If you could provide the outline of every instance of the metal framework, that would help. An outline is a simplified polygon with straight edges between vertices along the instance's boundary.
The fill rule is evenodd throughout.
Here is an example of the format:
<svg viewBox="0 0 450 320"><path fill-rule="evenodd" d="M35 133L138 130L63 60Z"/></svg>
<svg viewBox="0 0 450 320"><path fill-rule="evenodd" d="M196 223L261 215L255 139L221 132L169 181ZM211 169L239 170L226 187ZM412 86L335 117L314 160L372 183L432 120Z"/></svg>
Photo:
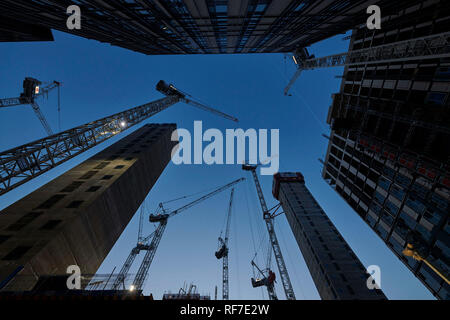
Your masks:
<svg viewBox="0 0 450 320"><path fill-rule="evenodd" d="M0 15L19 21L57 30L108 43L146 54L200 54L223 53L280 52L292 52L297 46L306 46L350 29L367 19L366 9L371 3L382 6L384 15L394 8L403 7L405 3L418 2L414 0L380 0L376 1L358 0L322 0L284 1L274 0L237 2L217 0L203 1L188 1L110 0L106 1L90 0L79 0L75 2L80 7L82 15L82 28L70 30L66 27L67 7L74 3L69 0L49 0L43 1L15 0L2 0L0 4Z"/></svg>
<svg viewBox="0 0 450 320"><path fill-rule="evenodd" d="M39 85L41 82L35 79L31 78L26 78L24 82L24 93L22 93L20 97L0 99L0 108L17 106L26 104L30 104L33 110L43 126L45 130L48 135L53 135L53 132L45 117L42 113L38 104L35 99L40 96L47 96L50 91L56 88L59 90L61 83L57 81L54 81L48 85L40 88ZM59 97L60 95L58 90L58 111L60 107L59 104Z"/></svg>
<svg viewBox="0 0 450 320"><path fill-rule="evenodd" d="M175 96L170 96L121 112L112 115L38 140L0 153L0 195L4 194L74 157L106 140L156 114L179 101L179 97Z"/></svg>
<svg viewBox="0 0 450 320"><path fill-rule="evenodd" d="M0 195L5 193L38 176L89 149L158 113L178 102L183 102L233 121L239 121L235 118L215 109L186 98L184 93L176 89L162 90L160 84L166 85L163 89L169 88L164 81L160 81L156 87L158 91L164 93L167 97L91 122L9 150L0 153ZM46 93L45 89L42 94Z"/></svg>
<svg viewBox="0 0 450 320"><path fill-rule="evenodd" d="M221 245L220 253L221 249L223 253L222 260L223 264L222 269L223 280L222 295L223 300L229 300L229 266L228 262L229 250L228 244L230 227L231 218L233 201L234 187L231 192L228 210L226 226L224 240L219 236L219 242Z"/></svg>
<svg viewBox="0 0 450 320"><path fill-rule="evenodd" d="M132 249L113 285L113 289L118 289L121 283L124 283L127 274L139 251L147 251L143 259L136 275L134 279L130 290L141 290L148 276L148 272L165 229L169 218L183 211L188 209L197 204L239 183L245 179L243 177L228 184L218 188L207 194L169 213L166 213L161 203L159 208L162 208L162 214L154 215L150 215L150 222L159 222L157 229L151 234L144 239L142 239L138 234L138 238L143 240L138 242L137 246ZM148 242L151 237L151 241L149 244Z"/></svg>
<svg viewBox="0 0 450 320"><path fill-rule="evenodd" d="M280 275L287 300L295 300L296 298L294 292L287 269L282 254L281 249L279 245L275 231L273 221L273 217L268 209L256 172L256 166L247 165L243 165L243 169L247 171L251 171L256 188L259 200L263 213L263 217L265 221L274 255L277 263L278 269ZM271 287L267 285L269 297L273 296L274 292L270 292Z"/></svg>
<svg viewBox="0 0 450 320"><path fill-rule="evenodd" d="M295 56L298 68L296 72L284 90L284 94L287 95L290 89L300 75L302 71L321 68L356 65L361 64L369 64L384 63L432 58L434 59L450 57L450 31L444 33L416 38L387 44L368 48L350 51L318 58L302 59Z"/></svg>

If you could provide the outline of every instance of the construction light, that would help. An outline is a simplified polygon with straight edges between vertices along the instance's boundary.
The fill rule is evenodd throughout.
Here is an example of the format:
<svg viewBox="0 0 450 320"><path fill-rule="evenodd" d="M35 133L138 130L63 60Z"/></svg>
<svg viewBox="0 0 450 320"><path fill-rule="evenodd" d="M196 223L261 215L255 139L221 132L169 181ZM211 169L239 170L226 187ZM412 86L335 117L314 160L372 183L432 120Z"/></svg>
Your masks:
<svg viewBox="0 0 450 320"><path fill-rule="evenodd" d="M36 86L35 89L35 94L39 94L39 90L40 90L39 86Z"/></svg>
<svg viewBox="0 0 450 320"><path fill-rule="evenodd" d="M296 56L292 56L293 60L296 65L298 65L297 61L295 57Z"/></svg>
<svg viewBox="0 0 450 320"><path fill-rule="evenodd" d="M118 124L123 128L125 128L127 124L126 121L122 121Z"/></svg>
<svg viewBox="0 0 450 320"><path fill-rule="evenodd" d="M135 290L135 286L133 285L131 285L129 289L129 291L134 291Z"/></svg>

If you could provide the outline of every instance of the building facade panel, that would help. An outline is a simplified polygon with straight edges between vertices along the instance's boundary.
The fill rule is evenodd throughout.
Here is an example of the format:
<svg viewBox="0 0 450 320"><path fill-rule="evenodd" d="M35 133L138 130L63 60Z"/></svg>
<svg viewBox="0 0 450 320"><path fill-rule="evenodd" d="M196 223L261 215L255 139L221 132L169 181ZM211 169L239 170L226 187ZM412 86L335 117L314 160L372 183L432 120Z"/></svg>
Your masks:
<svg viewBox="0 0 450 320"><path fill-rule="evenodd" d="M436 267L448 278L450 261L449 245L450 155L450 109L449 105L450 59L430 56L426 59L421 58L367 65L354 65L345 68L340 92L334 95L327 121L332 127L322 176L386 243L391 249L438 299L450 299L449 285L426 265L402 254L407 243L414 242L422 255ZM366 28L354 29L349 50L353 50L437 34L450 31L450 6L448 1L423 1L413 6L407 6L397 14L383 18L381 30L371 31Z"/></svg>

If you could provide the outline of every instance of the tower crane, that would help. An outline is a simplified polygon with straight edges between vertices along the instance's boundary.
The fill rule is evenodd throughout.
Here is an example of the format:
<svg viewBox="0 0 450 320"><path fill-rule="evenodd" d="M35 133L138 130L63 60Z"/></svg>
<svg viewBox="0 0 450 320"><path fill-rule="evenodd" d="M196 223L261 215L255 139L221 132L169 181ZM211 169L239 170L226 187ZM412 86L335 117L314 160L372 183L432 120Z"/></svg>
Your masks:
<svg viewBox="0 0 450 320"><path fill-rule="evenodd" d="M177 90L172 86L164 86L165 81L159 81L156 90L161 90L167 97L138 106L85 124L24 145L0 152L0 195L4 194L91 148L166 109L178 102L183 102L199 107L200 103L191 103L193 99L187 99L185 94ZM202 109L234 121L237 119L212 108L202 105ZM9 103L4 102L4 107Z"/></svg>
<svg viewBox="0 0 450 320"><path fill-rule="evenodd" d="M181 101L185 103L195 107L215 114L235 122L238 122L238 119L234 117L224 113L216 109L212 108L194 100L193 100L192 96L178 89L172 84L167 84L164 80L160 80L155 88L162 93L168 96L178 96Z"/></svg>
<svg viewBox="0 0 450 320"><path fill-rule="evenodd" d="M257 165L242 164L242 169L251 172L254 180L259 200L268 232L270 241L277 265L287 300L296 300L295 295L279 244L276 235L273 222L275 215L270 213L272 209L279 208L279 205L269 210L266 203L256 172ZM267 287L269 298L272 300L277 299L273 285L274 277L275 275L269 270L269 275L260 281L252 279L252 286L257 287L263 285ZM265 274L256 265L252 260L252 265L257 267L258 271L263 275Z"/></svg>
<svg viewBox="0 0 450 320"><path fill-rule="evenodd" d="M157 214L150 214L149 221L153 223L158 222L159 224L155 231L145 238L141 238L138 242L137 246L132 249L122 268L113 284L113 289L119 288L120 284L124 282L126 276L135 258L140 251L147 251L143 259L132 284L129 290L141 290L145 282L148 272L165 229L167 225L168 219L217 194L239 183L244 180L244 178L240 178L230 183L218 188L207 194L177 209L167 213L167 211L161 202L159 205L161 212Z"/></svg>
<svg viewBox="0 0 450 320"><path fill-rule="evenodd" d="M222 271L223 280L222 295L223 300L229 300L229 278L228 257L229 249L228 245L230 225L232 209L233 202L234 188L231 191L231 192L228 210L227 217L226 227L225 232L224 239L221 237L218 238L219 242L219 250L215 252L216 259L222 259L223 264Z"/></svg>
<svg viewBox="0 0 450 320"><path fill-rule="evenodd" d="M0 99L0 108L9 107L30 104L33 110L40 121L46 132L49 136L54 134L45 117L41 111L39 106L36 100L37 97L42 96L47 96L50 91L58 87L58 112L60 108L59 101L60 93L60 89L61 83L57 81L54 81L48 85L41 87L42 82L36 79L30 77L26 77L23 82L23 87L24 91L20 95L19 97L13 98L8 98Z"/></svg>
<svg viewBox="0 0 450 320"><path fill-rule="evenodd" d="M309 54L306 48L299 48L293 54L293 59L298 69L284 90L284 95L288 95L289 90L304 70L310 70L320 68L355 65L360 64L372 64L421 59L434 58L432 59L450 57L450 32L443 33L410 39L357 50L353 50L346 52L317 58Z"/></svg>

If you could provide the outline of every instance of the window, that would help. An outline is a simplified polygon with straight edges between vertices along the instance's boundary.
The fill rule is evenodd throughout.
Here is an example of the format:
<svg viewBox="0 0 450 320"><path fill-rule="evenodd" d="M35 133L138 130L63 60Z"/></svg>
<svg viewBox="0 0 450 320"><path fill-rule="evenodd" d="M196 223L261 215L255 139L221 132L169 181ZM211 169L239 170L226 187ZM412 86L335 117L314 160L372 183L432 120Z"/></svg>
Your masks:
<svg viewBox="0 0 450 320"><path fill-rule="evenodd" d="M31 250L31 246L18 246L6 255L2 260L17 260L21 258L30 248Z"/></svg>
<svg viewBox="0 0 450 320"><path fill-rule="evenodd" d="M396 216L399 208L390 201L388 199L385 204L385 207L389 213L390 213L394 216Z"/></svg>
<svg viewBox="0 0 450 320"><path fill-rule="evenodd" d="M443 105L445 102L447 94L444 92L430 92L427 97L425 101L425 103L428 103L438 105Z"/></svg>
<svg viewBox="0 0 450 320"><path fill-rule="evenodd" d="M114 176L112 175L106 175L102 177L101 180L108 180L112 178Z"/></svg>
<svg viewBox="0 0 450 320"><path fill-rule="evenodd" d="M409 198L406 201L406 205L410 207L412 209L417 213L422 213L425 208L425 206L418 200L411 197L407 197Z"/></svg>
<svg viewBox="0 0 450 320"><path fill-rule="evenodd" d="M39 209L48 209L52 207L55 204L65 197L65 195L63 194L57 194L51 197L40 205L38 208Z"/></svg>
<svg viewBox="0 0 450 320"><path fill-rule="evenodd" d="M66 208L77 208L85 201L74 201L70 203Z"/></svg>
<svg viewBox="0 0 450 320"><path fill-rule="evenodd" d="M124 168L124 165L118 165L113 169L120 169Z"/></svg>
<svg viewBox="0 0 450 320"><path fill-rule="evenodd" d="M10 236L4 235L0 235L0 244L1 244L6 241L6 240L10 238Z"/></svg>
<svg viewBox="0 0 450 320"><path fill-rule="evenodd" d="M402 189L395 185L393 185L391 189L391 194L396 198L401 201L402 201L405 195L405 193Z"/></svg>
<svg viewBox="0 0 450 320"><path fill-rule="evenodd" d="M374 196L375 200L379 202L377 203L383 204L383 203L385 199L386 198L377 191L375 191Z"/></svg>
<svg viewBox="0 0 450 320"><path fill-rule="evenodd" d="M9 231L17 231L21 229L27 225L38 217L43 213L41 212L31 212L27 214L18 219L15 223L11 224L7 229Z"/></svg>
<svg viewBox="0 0 450 320"><path fill-rule="evenodd" d="M93 169L102 169L106 167L110 162L103 162L99 164Z"/></svg>
<svg viewBox="0 0 450 320"><path fill-rule="evenodd" d="M92 186L87 190L85 191L87 192L94 192L101 188L101 186Z"/></svg>
<svg viewBox="0 0 450 320"><path fill-rule="evenodd" d="M70 185L66 186L63 190L60 191L62 192L71 192L78 188L82 183L83 185L84 181L73 181Z"/></svg>
<svg viewBox="0 0 450 320"><path fill-rule="evenodd" d="M85 180L89 179L97 173L98 171L91 170L93 171L89 171L86 173L81 177L80 178L80 179Z"/></svg>
<svg viewBox="0 0 450 320"><path fill-rule="evenodd" d="M39 229L44 230L51 230L55 228L59 223L61 223L62 220L50 220Z"/></svg>
<svg viewBox="0 0 450 320"><path fill-rule="evenodd" d="M389 187L391 183L385 178L384 177L380 177L378 183L379 186L383 189L387 191L388 191Z"/></svg>

